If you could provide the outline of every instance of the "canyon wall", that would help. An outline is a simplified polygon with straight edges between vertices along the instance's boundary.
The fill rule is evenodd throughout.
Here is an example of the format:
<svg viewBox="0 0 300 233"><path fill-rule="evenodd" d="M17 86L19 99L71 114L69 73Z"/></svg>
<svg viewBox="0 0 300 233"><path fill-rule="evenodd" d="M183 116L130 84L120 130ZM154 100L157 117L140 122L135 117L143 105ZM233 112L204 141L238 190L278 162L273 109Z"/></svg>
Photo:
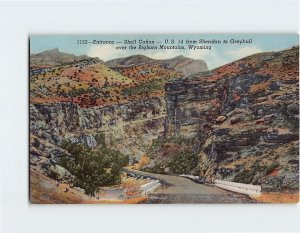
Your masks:
<svg viewBox="0 0 300 233"><path fill-rule="evenodd" d="M111 148L118 150L130 157L130 163L137 162L151 143L153 139L164 133L164 119L166 114L164 100L161 98L152 98L152 99L136 101L126 104L103 106L98 106L90 108L82 108L76 104L70 103L30 104L30 161L32 166L36 166L43 171L47 173L51 164L57 164L58 159L67 152L60 148L61 143L66 140L75 143L81 143L91 148L97 147L97 142L94 136L101 134L105 135L106 144Z"/></svg>
<svg viewBox="0 0 300 233"><path fill-rule="evenodd" d="M257 54L229 64L214 70L209 74L200 76L200 75L184 80L166 84L167 128L167 136L180 136L194 138L199 157L200 176L207 182L211 182L215 179L225 180L262 185L264 190L299 189L299 183L299 122L299 73L298 68L299 48L297 47L282 52Z"/></svg>

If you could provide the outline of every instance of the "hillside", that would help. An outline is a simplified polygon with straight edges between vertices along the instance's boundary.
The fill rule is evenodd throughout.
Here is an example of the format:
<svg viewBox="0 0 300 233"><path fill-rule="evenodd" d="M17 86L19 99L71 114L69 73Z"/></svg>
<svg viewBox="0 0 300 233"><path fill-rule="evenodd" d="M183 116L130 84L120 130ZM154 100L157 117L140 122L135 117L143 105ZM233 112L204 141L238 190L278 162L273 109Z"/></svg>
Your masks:
<svg viewBox="0 0 300 233"><path fill-rule="evenodd" d="M102 63L95 60L82 60L84 61L77 62L71 65L64 65L50 69L45 69L39 73L33 74L30 81L31 89L31 103L50 103L69 102L78 104L86 107L98 105L103 105L117 102L120 98L118 94L122 88L128 88L134 84L133 80L110 69Z"/></svg>
<svg viewBox="0 0 300 233"><path fill-rule="evenodd" d="M259 54L248 57L213 70L211 74L193 77L182 81L166 83L167 125L166 123L167 138L158 140L149 151L148 155L152 162L144 166L144 170L166 173L171 171L181 173L189 171L193 174L199 174L205 182L211 182L215 179L262 185L263 191L298 190L299 186L299 90L299 69L298 65L299 55L299 46L285 51Z"/></svg>
<svg viewBox="0 0 300 233"><path fill-rule="evenodd" d="M202 61L198 61L182 57L166 60L155 60L144 56L138 55L120 59L116 59L106 63L97 58L89 58L85 56L77 57L71 54L61 53L57 49L53 49L37 54L31 55L30 59L31 65L30 75L31 95L31 103L54 103L67 102L79 104L81 107L104 106L115 104L121 104L136 100L160 97L164 97L164 86L166 82L183 77L186 72L197 71L202 70L202 65ZM201 65L195 70L199 62L201 62ZM205 62L205 69L207 69Z"/></svg>

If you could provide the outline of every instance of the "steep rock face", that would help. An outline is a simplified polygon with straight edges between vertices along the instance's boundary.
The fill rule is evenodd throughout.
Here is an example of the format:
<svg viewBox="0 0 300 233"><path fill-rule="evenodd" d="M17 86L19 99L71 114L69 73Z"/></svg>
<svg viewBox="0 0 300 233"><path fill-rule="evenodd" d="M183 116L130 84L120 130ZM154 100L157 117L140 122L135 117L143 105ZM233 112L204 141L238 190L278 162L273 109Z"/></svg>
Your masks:
<svg viewBox="0 0 300 233"><path fill-rule="evenodd" d="M221 102L223 98L224 89L222 85L218 86L208 83L204 83L200 86L198 81L188 81L184 82L171 83L166 85L166 93L167 91L166 101L168 116L168 130L169 134L173 134L179 135L183 133L185 136L194 137L198 132L198 125L205 125L211 122L210 118L219 114L221 106Z"/></svg>
<svg viewBox="0 0 300 233"><path fill-rule="evenodd" d="M296 189L299 187L298 179L299 173L298 143L299 135L298 131L299 107L298 71L299 47L279 52L254 55L216 69L208 76L199 76L179 82L166 84L167 128L168 136L177 135L193 138L198 143L200 175L208 182L212 182L216 178L232 181L262 185L264 190Z"/></svg>
<svg viewBox="0 0 300 233"><path fill-rule="evenodd" d="M98 146L94 136L99 133L105 134L108 145L117 149L126 154L130 155L133 159L137 159L143 154L147 144L151 142L151 139L163 134L164 128L164 118L166 114L164 100L161 98L153 98L146 100L142 100L125 104L105 106L100 106L89 108L81 108L79 105L71 103L30 104L30 128L31 134L39 138L55 145L59 145L64 140L68 140L72 142L82 143L92 148Z"/></svg>
<svg viewBox="0 0 300 233"><path fill-rule="evenodd" d="M48 141L40 138L30 133L30 147L29 151L30 155L30 167L32 167L36 170L40 171L44 174L50 177L58 180L71 181L74 177L65 169L57 165L59 159L63 158L65 156L72 158L73 156L69 153L56 145L51 143Z"/></svg>

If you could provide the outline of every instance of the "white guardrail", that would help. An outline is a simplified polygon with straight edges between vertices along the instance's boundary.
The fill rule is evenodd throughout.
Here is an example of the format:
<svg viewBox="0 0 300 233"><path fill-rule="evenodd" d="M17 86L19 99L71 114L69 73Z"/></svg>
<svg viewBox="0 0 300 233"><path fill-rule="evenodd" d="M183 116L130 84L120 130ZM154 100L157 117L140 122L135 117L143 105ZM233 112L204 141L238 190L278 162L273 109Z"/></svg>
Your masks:
<svg viewBox="0 0 300 233"><path fill-rule="evenodd" d="M158 188L161 186L160 182L159 180L155 180L140 186L140 190L145 194L148 194L153 192Z"/></svg>
<svg viewBox="0 0 300 233"><path fill-rule="evenodd" d="M246 194L252 196L260 196L261 194L261 187L257 185L246 184L233 182L219 180L215 180L214 182L217 187L235 192Z"/></svg>
<svg viewBox="0 0 300 233"><path fill-rule="evenodd" d="M197 179L199 179L199 176L187 175L183 174L178 176L183 177L184 177L196 180Z"/></svg>

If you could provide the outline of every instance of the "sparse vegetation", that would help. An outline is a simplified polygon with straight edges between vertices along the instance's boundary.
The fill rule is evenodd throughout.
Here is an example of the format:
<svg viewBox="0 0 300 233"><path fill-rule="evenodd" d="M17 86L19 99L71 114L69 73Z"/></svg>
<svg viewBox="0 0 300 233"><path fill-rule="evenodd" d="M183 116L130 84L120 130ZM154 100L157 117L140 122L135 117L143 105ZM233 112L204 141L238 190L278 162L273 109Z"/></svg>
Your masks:
<svg viewBox="0 0 300 233"><path fill-rule="evenodd" d="M249 170L245 169L245 170L240 171L235 177L233 180L233 182L243 183L248 184L252 183L253 180L255 175L256 175L256 172L253 170Z"/></svg>
<svg viewBox="0 0 300 233"><path fill-rule="evenodd" d="M165 82L161 79L155 79L157 80L152 80L141 84L137 86L131 88L127 88L123 90L123 93L126 95L142 95L151 92L155 90L163 90L164 88Z"/></svg>
<svg viewBox="0 0 300 233"><path fill-rule="evenodd" d="M171 160L168 164L168 165L170 168L170 172L174 174L189 174L198 175L199 173L198 171L197 173L198 161L199 160L197 154L190 152L183 152L178 154L174 157Z"/></svg>
<svg viewBox="0 0 300 233"><path fill-rule="evenodd" d="M272 163L274 164L270 164L265 170L265 174L267 175L274 171L274 170L280 166L279 163Z"/></svg>
<svg viewBox="0 0 300 233"><path fill-rule="evenodd" d="M264 166L260 165L259 164L257 160L251 167L251 169L246 169L242 170L237 174L233 180L235 182L250 184L257 184L257 178L255 178L256 176L260 174L264 176L268 175L278 168L281 165L278 163L273 163L267 166L263 165Z"/></svg>
<svg viewBox="0 0 300 233"><path fill-rule="evenodd" d="M151 156L151 154L157 153L166 143L172 143L180 145L186 145L191 143L192 141L192 139L183 137L184 136L173 136L169 138L161 137L159 137L156 139L152 141L152 145L148 148L147 154Z"/></svg>
<svg viewBox="0 0 300 233"><path fill-rule="evenodd" d="M175 136L168 138L160 137L153 141L152 145L148 148L148 152L147 154L150 158L155 160L156 155L164 154L165 159L156 162L154 166L151 167L147 166L143 167L141 166L142 170L150 172L165 174L167 173L176 174L189 174L198 175L199 171L198 166L198 157L197 153L193 152L191 149L192 139L187 138L180 136Z"/></svg>

